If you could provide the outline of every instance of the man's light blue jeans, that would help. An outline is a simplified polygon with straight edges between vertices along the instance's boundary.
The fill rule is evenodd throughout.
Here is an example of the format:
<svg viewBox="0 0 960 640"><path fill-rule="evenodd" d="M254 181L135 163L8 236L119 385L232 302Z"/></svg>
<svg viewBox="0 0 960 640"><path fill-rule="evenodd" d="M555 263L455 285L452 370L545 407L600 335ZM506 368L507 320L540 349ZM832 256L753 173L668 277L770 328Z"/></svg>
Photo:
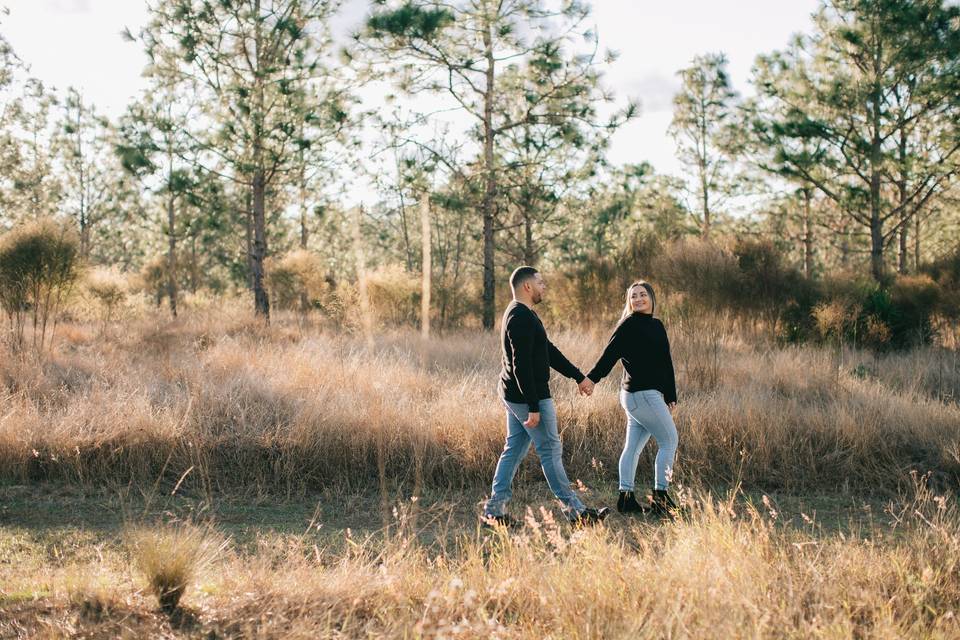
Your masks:
<svg viewBox="0 0 960 640"><path fill-rule="evenodd" d="M507 411L507 434L504 449L497 465L492 485L491 496L484 507L484 515L501 517L512 494L512 482L517 469L529 450L531 441L541 462L542 470L550 488L563 505L563 509L568 518L573 518L584 510L584 504L572 489L562 462L562 446L558 431L556 409L552 398L539 401L540 421L536 428L528 429L522 425L529 415L529 407L525 404L504 401Z"/></svg>
<svg viewBox="0 0 960 640"><path fill-rule="evenodd" d="M678 443L678 435L673 419L661 393L656 390L643 390L632 393L621 389L620 402L627 415L627 423L625 443L619 462L619 491L633 491L639 456L652 434L658 446L654 469L655 489L666 490L670 480Z"/></svg>

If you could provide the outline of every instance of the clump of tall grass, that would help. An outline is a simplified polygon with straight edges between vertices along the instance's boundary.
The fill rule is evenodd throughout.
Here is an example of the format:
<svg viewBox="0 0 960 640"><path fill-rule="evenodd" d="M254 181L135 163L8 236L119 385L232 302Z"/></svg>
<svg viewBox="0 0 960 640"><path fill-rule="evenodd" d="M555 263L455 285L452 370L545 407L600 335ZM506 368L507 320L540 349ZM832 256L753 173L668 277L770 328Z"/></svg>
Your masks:
<svg viewBox="0 0 960 640"><path fill-rule="evenodd" d="M129 530L126 535L127 546L132 562L143 575L151 592L156 596L162 610L168 614L176 610L185 591L189 588L200 571L212 563L226 546L226 541L213 530L183 522L173 524L135 527Z"/></svg>

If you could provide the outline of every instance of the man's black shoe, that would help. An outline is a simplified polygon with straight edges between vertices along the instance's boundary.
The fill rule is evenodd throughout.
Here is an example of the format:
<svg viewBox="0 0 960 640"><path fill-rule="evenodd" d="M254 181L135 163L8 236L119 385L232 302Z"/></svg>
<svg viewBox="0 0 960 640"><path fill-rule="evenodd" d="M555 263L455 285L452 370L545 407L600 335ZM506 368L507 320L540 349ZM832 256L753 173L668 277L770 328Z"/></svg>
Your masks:
<svg viewBox="0 0 960 640"><path fill-rule="evenodd" d="M645 513L651 510L650 504L642 504L638 502L633 491L620 491L617 504L617 511L620 513Z"/></svg>
<svg viewBox="0 0 960 640"><path fill-rule="evenodd" d="M497 515L484 514L479 518L484 527L493 529L499 527L514 529L520 527L520 522L507 514Z"/></svg>
<svg viewBox="0 0 960 640"><path fill-rule="evenodd" d="M652 504L651 513L656 516L665 517L675 519L679 514L679 509L666 490L662 490L654 489L652 496Z"/></svg>
<svg viewBox="0 0 960 640"><path fill-rule="evenodd" d="M571 521L574 526L586 526L598 524L602 522L606 518L610 511L606 506L600 509L586 508L582 511Z"/></svg>

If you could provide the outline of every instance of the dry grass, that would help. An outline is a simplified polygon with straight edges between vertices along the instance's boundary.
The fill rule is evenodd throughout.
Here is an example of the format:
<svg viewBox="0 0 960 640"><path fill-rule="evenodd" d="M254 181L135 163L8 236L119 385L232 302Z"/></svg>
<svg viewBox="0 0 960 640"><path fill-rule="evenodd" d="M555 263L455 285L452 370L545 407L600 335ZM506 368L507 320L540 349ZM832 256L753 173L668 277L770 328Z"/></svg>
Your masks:
<svg viewBox="0 0 960 640"><path fill-rule="evenodd" d="M401 638L953 638L960 634L960 518L955 501L935 494L920 483L916 492L841 534L827 533L813 515L784 513L769 499L756 506L733 495L720 499L696 493L687 517L677 523L657 523L613 517L606 528L572 531L545 510L528 512L526 528L513 535L483 534L468 525L450 530L444 543L421 545L410 528L364 538L345 530L336 546L316 535L316 527L303 534L282 535L262 534L246 545L238 545L197 574L196 588L185 591L181 616L168 617L158 612L150 590L113 539L95 544L86 533L71 555L69 538L45 546L0 528L0 547L17 548L18 566L0 563L0 637Z"/></svg>
<svg viewBox="0 0 960 640"><path fill-rule="evenodd" d="M118 637L213 638L954 638L960 636L960 516L952 493L960 476L960 365L955 351L936 349L879 356L833 349L775 348L728 329L722 318L709 326L678 318L670 326L682 398L676 416L681 436L676 475L691 501L689 516L673 524L611 517L604 528L574 532L536 505L519 535L482 534L477 530L473 503L487 486L502 444L503 416L494 392L499 356L496 335L454 333L424 344L412 331L377 336L374 344L281 315L266 329L239 306L199 300L177 323L126 315L123 329L104 333L93 323L73 322L60 327L55 354L41 361L0 353L0 638ZM70 527L71 514L56 510L56 527L47 535L21 515L9 519L4 495L33 490L95 493L104 487L127 498L144 493L154 515L176 500L208 505L224 497L257 503L259 511L289 496L334 496L333 511L367 519L363 530L312 518L303 533L276 533L261 513L252 539L235 540L214 517L200 528L135 517L138 534L91 525ZM554 381L570 476L609 497L624 431L613 380L604 382L591 399L578 398L570 381ZM813 512L785 513L775 500L752 503L731 487L757 491L883 496L890 506L843 526L822 523ZM605 330L559 332L552 338L578 365L589 366L602 349ZM522 513L524 488L543 496L533 455L521 470L516 514ZM183 596L175 616L158 611L156 597ZM235 543L216 557L208 553L226 538ZM352 491L366 494L366 503L341 497ZM438 494L455 506L440 510ZM641 483L652 465L641 462Z"/></svg>
<svg viewBox="0 0 960 640"><path fill-rule="evenodd" d="M110 337L85 324L65 324L58 340L58 352L41 363L5 355L0 360L0 473L6 482L22 483L51 480L92 485L106 484L171 487L187 472L181 489L215 494L218 490L293 493L334 485L355 489L385 484L454 489L486 485L502 445L503 415L494 391L500 361L496 336L476 333L451 334L425 344L412 331L380 335L372 351L359 339L307 327L290 317L264 329L243 310L228 306L193 312L187 320L171 323L141 318ZM805 491L846 487L892 492L903 486L909 470L931 471L942 486L956 486L960 468L960 409L956 402L960 371L956 352L931 350L902 355L875 356L848 351L838 372L835 351L810 348L766 348L715 327L689 329L679 323L673 332L681 401L676 417L681 435L677 478L688 485L715 486L741 482L749 489ZM589 484L611 483L622 441L622 412L617 404L615 374L589 399L578 398L570 380L554 382L570 475ZM603 346L604 332L567 332L553 339L579 365L588 368ZM533 459L522 473L538 473Z"/></svg>

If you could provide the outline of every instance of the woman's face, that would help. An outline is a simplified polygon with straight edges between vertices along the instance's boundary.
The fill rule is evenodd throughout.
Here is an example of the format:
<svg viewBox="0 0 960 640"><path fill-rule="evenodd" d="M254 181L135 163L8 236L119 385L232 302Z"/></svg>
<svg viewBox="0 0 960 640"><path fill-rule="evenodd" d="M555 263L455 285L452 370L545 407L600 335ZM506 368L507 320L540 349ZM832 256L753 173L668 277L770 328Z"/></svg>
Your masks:
<svg viewBox="0 0 960 640"><path fill-rule="evenodd" d="M630 301L632 311L647 314L652 314L652 304L653 304L648 292L644 286L640 285L631 288Z"/></svg>

